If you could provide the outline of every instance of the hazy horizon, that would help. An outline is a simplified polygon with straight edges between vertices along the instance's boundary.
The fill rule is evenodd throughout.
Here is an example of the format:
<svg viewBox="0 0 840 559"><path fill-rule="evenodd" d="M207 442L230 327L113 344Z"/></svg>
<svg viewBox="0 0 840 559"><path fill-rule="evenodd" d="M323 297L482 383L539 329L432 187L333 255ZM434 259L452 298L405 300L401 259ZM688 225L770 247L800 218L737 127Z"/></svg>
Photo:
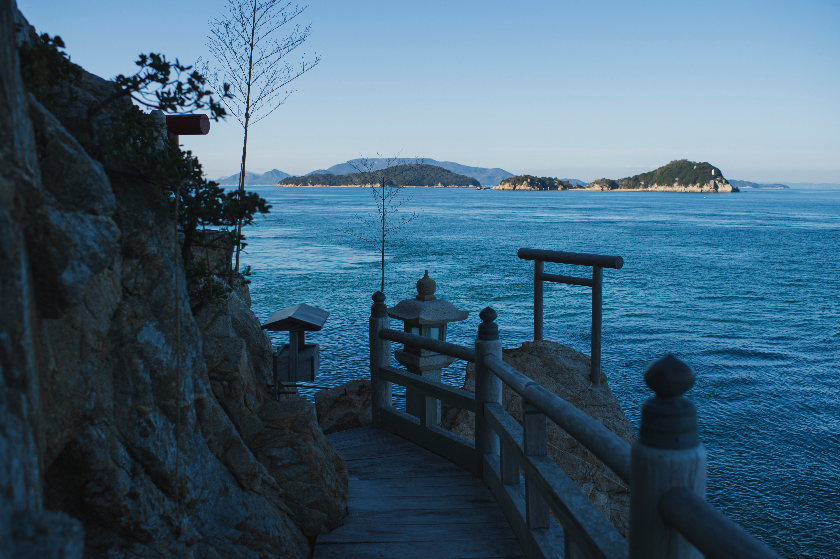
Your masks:
<svg viewBox="0 0 840 559"><path fill-rule="evenodd" d="M752 182L760 184L784 184L793 189L823 188L834 189L840 189L840 181L836 182L778 181L758 181L750 178L728 177L724 171L723 176L728 180L735 180ZM513 173L516 174L525 174L563 179L575 179L588 183L603 178L613 179L617 180L633 175L611 176L600 176L593 178L589 178L566 175L560 175L542 174L531 172ZM272 168L260 170L246 170L247 174L261 175L268 172L276 170L281 172L288 173L287 171L273 166ZM212 180L217 180L230 177L238 174L238 170L234 172L222 173L216 176L207 176ZM311 169L313 170L298 174L289 173L292 176L302 176L319 169ZM647 169L632 174L639 174L655 168ZM324 166L324 170L336 164ZM455 160L455 163L466 164ZM512 172L507 169L501 168L505 171Z"/></svg>
<svg viewBox="0 0 840 559"><path fill-rule="evenodd" d="M288 59L294 63L317 52L322 63L292 84L296 92L271 116L250 129L247 169L262 172L274 168L299 175L360 156L386 155L421 156L479 167L499 167L516 174L592 179L626 177L653 169L676 159L711 162L727 176L757 182L791 182L840 183L840 103L836 102L840 84L840 3L814 0L757 2L715 0L699 6L650 1L627 3L534 2L516 8L502 2L428 2L422 5L366 0L349 3L332 0L312 0L301 22L313 24L310 39ZM149 0L142 7L103 0L18 0L21 11L39 32L62 35L71 58L89 71L106 78L133 73L138 53L160 52L189 64L206 55L207 20L223 15L224 0L169 2ZM199 157L209 178L236 173L241 155L242 130L234 119L213 124L207 137L182 137L182 143Z"/></svg>

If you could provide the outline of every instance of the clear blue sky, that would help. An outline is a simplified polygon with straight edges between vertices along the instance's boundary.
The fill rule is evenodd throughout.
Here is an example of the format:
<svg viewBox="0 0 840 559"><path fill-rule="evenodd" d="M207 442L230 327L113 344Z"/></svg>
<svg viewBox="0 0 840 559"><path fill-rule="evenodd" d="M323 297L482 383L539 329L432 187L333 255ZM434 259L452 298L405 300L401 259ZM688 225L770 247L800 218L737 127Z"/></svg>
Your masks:
<svg viewBox="0 0 840 559"><path fill-rule="evenodd" d="M664 2L608 2L534 1L521 3L468 0L409 2L377 0L312 0L304 17L314 25L311 37L298 54L317 52L323 59L320 65L294 83L295 92L284 106L252 129L249 142L249 170L260 172L275 168L297 175L375 152L425 157L525 173L591 180L602 177L617 178L642 172L680 158L714 163L729 178L759 181L840 182L840 4L837 0ZM72 59L103 78L133 71L138 52L158 52L191 63L204 54L209 19L223 14L224 0L150 0L140 3L117 0L17 0L21 11L38 30L63 36ZM183 144L199 156L210 178L237 172L241 153L241 127L231 118L204 137L183 137Z"/></svg>

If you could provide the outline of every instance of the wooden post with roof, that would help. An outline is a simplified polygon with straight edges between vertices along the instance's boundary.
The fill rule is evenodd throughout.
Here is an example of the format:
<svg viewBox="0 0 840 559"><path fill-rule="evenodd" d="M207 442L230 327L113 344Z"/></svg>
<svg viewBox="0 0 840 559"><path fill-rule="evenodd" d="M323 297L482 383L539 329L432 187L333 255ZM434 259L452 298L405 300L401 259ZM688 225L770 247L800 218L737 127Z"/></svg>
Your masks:
<svg viewBox="0 0 840 559"><path fill-rule="evenodd" d="M264 330L271 331L288 331L290 338L289 343L277 348L273 361L274 382L268 388L274 398L279 399L281 383L285 382L294 383L300 381L312 383L319 368L320 360L319 345L305 343L305 331L320 331L330 314L330 312L305 304L299 304L276 312L260 327Z"/></svg>

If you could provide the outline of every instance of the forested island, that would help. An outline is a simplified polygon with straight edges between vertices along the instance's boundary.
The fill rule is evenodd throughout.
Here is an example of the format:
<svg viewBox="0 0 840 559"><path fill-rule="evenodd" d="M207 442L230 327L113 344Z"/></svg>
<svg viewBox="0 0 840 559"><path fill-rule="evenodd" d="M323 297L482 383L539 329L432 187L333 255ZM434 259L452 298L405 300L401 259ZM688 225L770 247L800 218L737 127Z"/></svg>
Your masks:
<svg viewBox="0 0 840 559"><path fill-rule="evenodd" d="M738 188L729 183L723 176L719 169L706 162L693 162L684 159L674 161L653 171L617 180L601 179L594 181L586 186L586 190L635 190L681 192L739 192Z"/></svg>
<svg viewBox="0 0 840 559"><path fill-rule="evenodd" d="M436 166L425 164L408 164L406 165L397 165L388 169L366 172L360 172L345 174L315 174L304 176L288 177L278 182L277 187L355 187L366 186L377 183L384 176L387 185L395 185L411 187L480 187L479 180L458 174Z"/></svg>
<svg viewBox="0 0 840 559"><path fill-rule="evenodd" d="M582 189L583 187L574 184L567 180L547 177L538 177L530 175L519 175L502 180L499 185L492 188L494 190L513 190L536 191L568 190L577 189Z"/></svg>

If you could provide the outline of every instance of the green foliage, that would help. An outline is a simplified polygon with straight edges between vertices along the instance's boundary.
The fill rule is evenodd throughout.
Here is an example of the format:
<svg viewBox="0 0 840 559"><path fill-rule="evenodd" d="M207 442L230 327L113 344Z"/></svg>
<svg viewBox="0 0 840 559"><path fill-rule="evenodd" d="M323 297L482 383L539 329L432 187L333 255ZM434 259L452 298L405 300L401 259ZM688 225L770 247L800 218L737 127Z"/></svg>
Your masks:
<svg viewBox="0 0 840 559"><path fill-rule="evenodd" d="M619 183L615 181L610 179L603 178L592 182L586 186L591 187L596 186L606 190L614 190L620 188Z"/></svg>
<svg viewBox="0 0 840 559"><path fill-rule="evenodd" d="M245 247L244 236L231 232L226 235L209 236L199 234L207 226L232 228L240 221L245 225L251 224L257 213L268 213L270 206L254 192L227 192L216 183L203 178L202 168L197 158L167 140L161 122L152 115L144 113L134 104L127 108L115 105L116 101L127 97L146 107L174 112L187 112L208 109L214 121L224 117L226 113L205 87L204 77L178 62L170 63L163 55L140 55L137 62L138 72L131 76L117 75L115 92L87 110L87 130L77 133L77 138L90 155L101 162L109 171L139 178L160 188L169 197L173 217L183 238L181 255L185 266L192 308L196 311L209 302L222 300L235 280L245 281L250 269L235 274L225 263L213 265L210 258L197 256L193 249L203 246L208 251L197 251L206 254L220 249L219 243L231 243L235 246ZM58 99L73 102L72 91L83 73L58 49L65 47L60 39L42 35L40 41L25 49L27 54L21 54L22 71L33 94L40 100Z"/></svg>
<svg viewBox="0 0 840 559"><path fill-rule="evenodd" d="M92 113L121 96L131 96L134 101L149 108L170 112L190 112L207 108L211 113L213 120L217 121L226 115L224 108L212 97L212 91L205 89L206 79L191 67L180 64L177 58L174 63L167 60L165 56L156 53L141 54L135 63L140 69L136 74L127 77L121 74L113 80L121 89L110 98L104 100ZM229 96L229 85L223 84L221 96Z"/></svg>
<svg viewBox="0 0 840 559"><path fill-rule="evenodd" d="M571 182L549 177L538 177L530 175L520 175L518 176L510 177L500 182L503 185L512 185L519 189L523 184L532 189L543 190L564 190L576 188Z"/></svg>
<svg viewBox="0 0 840 559"><path fill-rule="evenodd" d="M440 167L426 164L406 164L391 167L389 177L386 184L390 186L400 183L402 178L405 178L404 185L414 187L443 185L448 186L480 186L479 182L475 179L454 173ZM314 185L335 186L364 185L370 181L370 172L360 172L341 175L325 174L318 174L299 177L288 177L279 182L279 186L310 186Z"/></svg>
<svg viewBox="0 0 840 559"><path fill-rule="evenodd" d="M684 159L674 161L653 171L618 180L620 188L631 189L647 188L655 184L668 186L676 184L682 187L699 184L706 184L713 180L722 180L723 176L719 169L706 162L696 163Z"/></svg>
<svg viewBox="0 0 840 559"><path fill-rule="evenodd" d="M22 78L28 90L33 93L40 102L49 109L53 109L57 100L61 96L68 96L68 84L78 81L81 77L81 69L70 61L69 56L61 50L66 47L60 36L51 37L45 33L37 38L23 44L19 51Z"/></svg>

